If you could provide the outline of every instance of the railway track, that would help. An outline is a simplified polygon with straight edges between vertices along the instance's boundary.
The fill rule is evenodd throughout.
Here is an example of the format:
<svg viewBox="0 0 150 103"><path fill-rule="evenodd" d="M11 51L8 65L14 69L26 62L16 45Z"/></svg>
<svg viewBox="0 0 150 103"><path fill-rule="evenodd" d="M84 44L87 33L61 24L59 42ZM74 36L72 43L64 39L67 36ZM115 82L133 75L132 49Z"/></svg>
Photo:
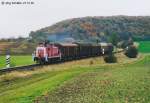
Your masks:
<svg viewBox="0 0 150 103"><path fill-rule="evenodd" d="M13 67L2 69L0 69L0 74L6 73L14 71L28 70L34 70L32 69L41 65L37 64L31 64L33 65L29 65L23 66Z"/></svg>
<svg viewBox="0 0 150 103"><path fill-rule="evenodd" d="M23 66L13 67L2 69L0 69L0 74L8 73L14 71L28 70L32 70L36 67L39 67L43 65L37 64L31 64L33 65L29 65ZM121 51L112 52L115 54L123 52L125 50L121 50ZM54 64L52 63L48 65ZM103 56L104 56L104 55L103 54Z"/></svg>

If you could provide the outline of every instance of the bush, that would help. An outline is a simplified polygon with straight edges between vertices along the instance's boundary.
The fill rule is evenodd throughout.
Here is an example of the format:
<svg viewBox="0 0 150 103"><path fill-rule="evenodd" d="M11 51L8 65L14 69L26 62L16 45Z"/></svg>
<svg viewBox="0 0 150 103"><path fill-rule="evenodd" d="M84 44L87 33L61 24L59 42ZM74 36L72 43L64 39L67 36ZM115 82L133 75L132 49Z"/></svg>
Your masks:
<svg viewBox="0 0 150 103"><path fill-rule="evenodd" d="M94 64L94 61L92 59L89 64L92 65Z"/></svg>
<svg viewBox="0 0 150 103"><path fill-rule="evenodd" d="M138 54L138 50L136 46L132 45L130 46L125 49L125 53L124 53L127 57L132 58L136 58Z"/></svg>
<svg viewBox="0 0 150 103"><path fill-rule="evenodd" d="M113 53L111 53L109 54L104 56L104 61L107 63L116 63L117 61L117 59Z"/></svg>

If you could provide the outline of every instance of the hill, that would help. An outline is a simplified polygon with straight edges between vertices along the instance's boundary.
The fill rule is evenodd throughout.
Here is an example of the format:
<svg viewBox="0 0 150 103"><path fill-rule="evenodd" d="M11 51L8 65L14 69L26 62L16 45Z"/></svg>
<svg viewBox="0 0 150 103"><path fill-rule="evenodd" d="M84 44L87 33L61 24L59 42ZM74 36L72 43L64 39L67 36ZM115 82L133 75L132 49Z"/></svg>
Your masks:
<svg viewBox="0 0 150 103"><path fill-rule="evenodd" d="M137 41L146 41L150 40L150 17L148 16L116 16L104 17L100 16L102 17L92 17L74 18L62 21L48 27L46 27L36 31L31 31L28 38L9 39L7 40L0 40L0 48L1 54L5 54L5 53L7 49L11 49L11 53L14 54L31 54L34 50L37 44L38 43L47 40L54 42L74 41L93 42L103 42L108 41L106 42L111 42L116 45L119 42L123 40L127 40L131 38Z"/></svg>
<svg viewBox="0 0 150 103"><path fill-rule="evenodd" d="M51 41L64 41L65 38L72 38L76 40L91 41L98 41L96 40L103 41L109 41L110 37L111 39L112 34L116 34L119 40L125 40L131 37L136 40L136 39L140 40L139 39L145 40L146 39L150 40L150 17L148 16L116 16L104 17L100 16L102 17L93 17L75 18L71 19L62 21L55 24L51 26L47 27L41 29L36 31L32 31L30 34L30 39L31 37L33 41L39 41L47 39Z"/></svg>

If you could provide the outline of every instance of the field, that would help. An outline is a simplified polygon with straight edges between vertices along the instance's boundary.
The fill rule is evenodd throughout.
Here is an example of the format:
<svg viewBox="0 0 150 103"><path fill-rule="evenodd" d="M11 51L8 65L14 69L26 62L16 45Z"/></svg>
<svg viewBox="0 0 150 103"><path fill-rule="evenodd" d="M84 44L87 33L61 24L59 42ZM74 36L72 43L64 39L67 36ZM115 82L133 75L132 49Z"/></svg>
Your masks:
<svg viewBox="0 0 150 103"><path fill-rule="evenodd" d="M124 103L122 102L129 103L146 103L150 101L150 72L150 56L142 54L136 59L130 59L126 57L122 54L118 54L117 57L119 58L118 63L111 64L107 64L104 62L102 57L93 58L76 61L66 62L66 63L48 66L42 68L34 68L37 70L30 71L14 72L3 75L0 76L0 101L3 103L32 103L37 98L40 102L38 103L43 103L44 98L48 98L46 100L51 103L99 103L103 102L110 103Z"/></svg>
<svg viewBox="0 0 150 103"><path fill-rule="evenodd" d="M139 51L143 53L150 53L150 41L140 41L137 43L141 44L139 46Z"/></svg>
<svg viewBox="0 0 150 103"><path fill-rule="evenodd" d="M11 56L11 61L10 59L11 65L11 67L18 66L20 66L32 64L34 63L32 60L32 56L28 55L24 56ZM7 67L6 66L6 57L4 56L0 56L0 69Z"/></svg>

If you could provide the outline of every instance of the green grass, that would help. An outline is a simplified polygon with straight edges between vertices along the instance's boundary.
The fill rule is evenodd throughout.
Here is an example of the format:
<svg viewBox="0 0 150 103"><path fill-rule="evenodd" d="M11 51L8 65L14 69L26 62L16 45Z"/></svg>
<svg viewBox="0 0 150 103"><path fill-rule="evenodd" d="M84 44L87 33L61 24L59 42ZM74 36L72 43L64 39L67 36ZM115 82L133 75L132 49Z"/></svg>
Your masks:
<svg viewBox="0 0 150 103"><path fill-rule="evenodd" d="M1 103L32 103L32 102L36 96L39 96L45 93L47 92L45 91L50 91L54 89L65 81L66 81L81 73L85 71L79 68L78 70L74 69L71 70L59 71L60 72L56 71L50 72L37 74L26 78L22 79L17 78L16 80L12 80L12 82L8 80L2 81L1 82L0 89L1 93L0 94L0 101L4 101ZM6 84L9 83L9 85Z"/></svg>
<svg viewBox="0 0 150 103"><path fill-rule="evenodd" d="M136 102L140 102L146 103L150 101L150 88L149 90L150 84L150 56L146 56L139 59L129 59L125 57L120 58L119 63L115 64L107 64L103 62L101 58L75 61L62 64L48 66L34 71L20 72L14 72L4 75L0 76L0 102L5 103L31 103L37 96L44 97L40 95L45 95L49 97L49 102L56 103L99 103L103 102L110 103L119 103L128 102L132 103ZM91 60L93 61L93 64L90 64Z"/></svg>
<svg viewBox="0 0 150 103"><path fill-rule="evenodd" d="M71 103L149 103L150 101L150 65L149 60L150 62L150 56L148 56L139 62L133 64L118 66L107 67L107 66L102 68L100 67L93 68L94 71L90 72L82 73L82 74L58 89L54 91L49 93L48 98L49 98L49 102L54 103L70 103L71 100Z"/></svg>
<svg viewBox="0 0 150 103"><path fill-rule="evenodd" d="M140 43L139 47L139 51L143 53L150 53L150 41L139 41L139 45Z"/></svg>
<svg viewBox="0 0 150 103"><path fill-rule="evenodd" d="M35 63L32 61L32 56L26 55L28 56L11 56L11 61L10 59L11 67L20 66L31 64ZM5 68L6 66L6 57L4 56L0 56L0 68Z"/></svg>

